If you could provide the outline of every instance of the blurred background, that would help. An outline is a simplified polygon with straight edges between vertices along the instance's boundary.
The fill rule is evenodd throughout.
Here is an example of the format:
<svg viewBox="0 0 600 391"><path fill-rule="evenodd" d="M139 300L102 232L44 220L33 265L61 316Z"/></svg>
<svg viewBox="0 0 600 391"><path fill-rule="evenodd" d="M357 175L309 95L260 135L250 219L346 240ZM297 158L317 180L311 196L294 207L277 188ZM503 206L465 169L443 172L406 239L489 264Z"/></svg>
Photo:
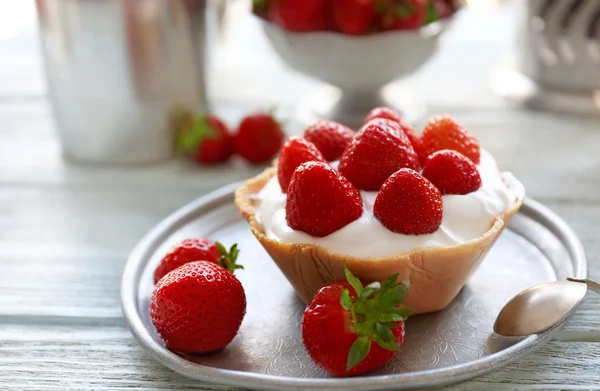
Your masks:
<svg viewBox="0 0 600 391"><path fill-rule="evenodd" d="M209 113L218 119L233 140L243 117L256 112L273 113L287 135L300 134L307 125L322 117L339 121L357 130L367 111L378 105L389 105L420 129L430 114L447 112L455 116L482 140L484 146L497 154L502 165L537 183L536 169L509 159L544 143L535 131L525 131L562 123L566 126L596 124L597 42L599 11L597 1L525 1L473 0L469 1L383 0L390 6L407 6L397 24L389 25L389 15L375 8L367 23L344 25L359 12L344 12L322 25L313 25L319 11L295 9L297 1L279 1L287 6L277 10L267 1L252 2L243 0L219 1L181 0L99 1L71 0L0 1L0 98L11 103L0 110L27 112L25 126L1 145L4 165L31 164L21 160L30 155L44 161L45 177L60 176L71 178L90 165L107 173L126 172L139 163L153 163L155 169L173 170L185 174L208 172L203 181L206 190L255 174L273 157L258 162L239 157L234 149L209 163L197 157L200 141L221 134L207 121ZM565 165L539 148L536 157L547 160L549 171ZM572 151L585 151L589 143L579 138L578 145L564 145ZM565 160L579 159L585 166L584 153L567 154ZM415 24L411 17L421 5L425 11ZM143 179L149 172L141 169L130 175ZM22 133L34 132L36 143L31 143ZM548 186L542 183L533 192L547 190ZM202 163L199 167L183 158ZM259 142L251 137L244 142Z"/></svg>

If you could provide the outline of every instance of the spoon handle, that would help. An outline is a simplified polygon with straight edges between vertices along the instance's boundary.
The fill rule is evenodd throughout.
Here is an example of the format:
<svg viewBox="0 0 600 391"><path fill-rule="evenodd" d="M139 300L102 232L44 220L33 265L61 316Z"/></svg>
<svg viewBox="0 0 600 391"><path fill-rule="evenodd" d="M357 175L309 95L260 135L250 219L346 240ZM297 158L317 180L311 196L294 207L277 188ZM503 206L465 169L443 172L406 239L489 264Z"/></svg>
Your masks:
<svg viewBox="0 0 600 391"><path fill-rule="evenodd" d="M588 288L598 293L600 293L600 284L594 281L587 279L586 279L567 278L567 280L575 282L578 282L587 284Z"/></svg>

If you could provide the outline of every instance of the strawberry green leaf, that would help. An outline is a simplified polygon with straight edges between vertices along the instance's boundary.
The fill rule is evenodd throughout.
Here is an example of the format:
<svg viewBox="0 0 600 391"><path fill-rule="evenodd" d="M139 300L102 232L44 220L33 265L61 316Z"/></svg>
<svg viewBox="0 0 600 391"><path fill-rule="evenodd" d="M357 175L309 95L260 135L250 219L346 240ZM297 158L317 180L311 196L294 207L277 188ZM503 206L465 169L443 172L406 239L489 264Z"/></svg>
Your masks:
<svg viewBox="0 0 600 391"><path fill-rule="evenodd" d="M344 289L342 292L340 302L343 308L347 310L351 310L353 307L354 303L347 289Z"/></svg>
<svg viewBox="0 0 600 391"><path fill-rule="evenodd" d="M436 6L434 1L430 1L427 3L427 7L425 24L428 24L433 22L439 19L439 18Z"/></svg>
<svg viewBox="0 0 600 391"><path fill-rule="evenodd" d="M365 287L362 292L359 296L357 302L359 303L364 302L371 297L374 293L379 291L381 286L379 282L373 282Z"/></svg>
<svg viewBox="0 0 600 391"><path fill-rule="evenodd" d="M405 298L407 294L409 289L407 287L404 283L399 283L388 290L382 294L379 300L381 307L385 308L390 307L394 307L400 304Z"/></svg>
<svg viewBox="0 0 600 391"><path fill-rule="evenodd" d="M381 282L381 287L380 291L383 293L391 288L396 284L396 280L398 277L398 273L397 273L387 278L382 284Z"/></svg>
<svg viewBox="0 0 600 391"><path fill-rule="evenodd" d="M381 311L379 318L379 322L397 322L404 321L414 312L414 308L405 306L387 308Z"/></svg>
<svg viewBox="0 0 600 391"><path fill-rule="evenodd" d="M377 0L374 5L374 12L378 14L381 14L385 12L386 10L386 0Z"/></svg>
<svg viewBox="0 0 600 391"><path fill-rule="evenodd" d="M366 358L370 350L371 344L371 339L366 336L361 336L353 343L348 354L347 364L346 367L346 371L349 371L357 365Z"/></svg>
<svg viewBox="0 0 600 391"><path fill-rule="evenodd" d="M391 330L387 327L382 325L379 322L376 326L376 333L373 338L378 345L387 350L394 351L398 351L399 349L397 342L394 335Z"/></svg>
<svg viewBox="0 0 600 391"><path fill-rule="evenodd" d="M240 251L237 247L237 244L235 244L231 247L229 251L219 242L216 242L215 244L221 255L219 262L220 266L226 269L232 273L237 269L244 269L243 265L237 264L236 262Z"/></svg>
<svg viewBox="0 0 600 391"><path fill-rule="evenodd" d="M361 294L363 290L363 286L359 279L351 273L352 272L348 269L346 264L344 264L345 275L347 280L354 289L357 295L361 295Z"/></svg>

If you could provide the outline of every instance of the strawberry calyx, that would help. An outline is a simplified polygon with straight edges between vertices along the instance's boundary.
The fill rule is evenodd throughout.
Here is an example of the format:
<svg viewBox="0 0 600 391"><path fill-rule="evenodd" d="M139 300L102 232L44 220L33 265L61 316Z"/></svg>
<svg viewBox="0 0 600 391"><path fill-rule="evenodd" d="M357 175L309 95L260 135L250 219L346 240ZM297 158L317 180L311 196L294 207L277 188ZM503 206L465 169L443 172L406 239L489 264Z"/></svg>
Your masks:
<svg viewBox="0 0 600 391"><path fill-rule="evenodd" d="M243 265L236 263L240 250L238 249L237 244L232 245L229 251L219 242L214 242L221 256L219 260L219 265L227 270L232 273L237 269L244 269Z"/></svg>
<svg viewBox="0 0 600 391"><path fill-rule="evenodd" d="M340 302L343 308L350 313L352 329L358 336L349 351L347 360L346 371L349 371L366 358L369 353L373 341L384 349L398 352L399 348L394 335L392 329L398 326L398 322L405 321L415 309L401 305L409 291L410 287L409 281L395 282L399 274L394 274L381 283L376 281L364 287L358 278L351 273L345 264L345 271L346 279L356 293L357 299L352 298L348 289L342 291Z"/></svg>
<svg viewBox="0 0 600 391"><path fill-rule="evenodd" d="M194 118L191 126L181 130L178 136L177 142L178 150L185 153L192 154L196 153L198 145L206 138L212 138L217 136L218 132L209 124L207 115L201 115Z"/></svg>

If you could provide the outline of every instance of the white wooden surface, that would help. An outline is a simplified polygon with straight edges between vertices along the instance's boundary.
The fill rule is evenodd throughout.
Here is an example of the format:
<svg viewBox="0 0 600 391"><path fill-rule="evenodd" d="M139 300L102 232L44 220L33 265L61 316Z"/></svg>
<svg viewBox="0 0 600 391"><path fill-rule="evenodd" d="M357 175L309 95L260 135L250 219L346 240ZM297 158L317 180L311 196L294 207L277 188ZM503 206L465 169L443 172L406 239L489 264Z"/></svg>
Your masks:
<svg viewBox="0 0 600 391"><path fill-rule="evenodd" d="M24 5L22 22L7 36L0 28L0 390L201 390L215 388L186 379L156 364L137 344L126 329L120 313L119 282L126 255L141 236L167 214L204 193L230 182L248 177L259 171L238 161L224 167L200 168L182 161L139 167L78 166L62 161L45 92L36 39L30 5ZM464 15L444 40L441 52L418 74L404 82L429 102L429 113L450 112L478 135L483 145L495 154L503 168L513 171L525 184L529 194L558 212L579 233L588 254L591 278L600 279L600 159L600 122L592 118L580 118L511 109L489 90L488 72L510 48L512 19L506 9L489 13ZM233 124L245 111L279 102L281 113L291 118L295 103L317 84L284 68L269 49L253 21L236 12L230 16L230 30L213 57L212 97L217 111ZM501 371L447 388L453 390L600 389L600 297L590 294L578 313L556 340L531 356ZM6 11L8 0L0 4L0 14ZM292 122L291 133L300 129Z"/></svg>

